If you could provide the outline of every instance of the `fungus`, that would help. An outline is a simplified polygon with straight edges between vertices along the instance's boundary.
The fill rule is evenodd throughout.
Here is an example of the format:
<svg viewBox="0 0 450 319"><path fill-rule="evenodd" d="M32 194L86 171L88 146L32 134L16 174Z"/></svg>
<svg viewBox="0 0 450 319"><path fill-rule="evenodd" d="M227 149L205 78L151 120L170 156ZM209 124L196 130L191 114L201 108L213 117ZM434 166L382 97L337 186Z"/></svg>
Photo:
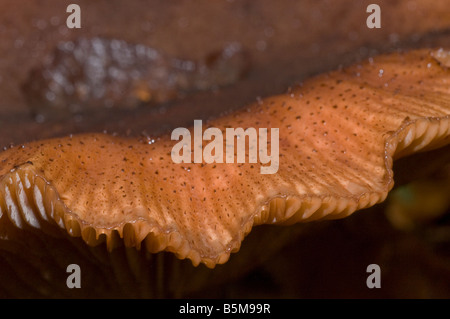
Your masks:
<svg viewBox="0 0 450 319"><path fill-rule="evenodd" d="M85 134L28 143L0 153L0 219L11 224L0 228L3 240L8 241L8 232L17 232L22 229L51 232L48 225L53 223L73 237L80 237L91 247L105 241L110 252L120 244L154 253L165 251L171 252L181 259L189 258L195 266L202 263L211 268L226 262L232 253L239 250L241 243L254 226L262 224L287 224L345 217L358 210L372 206L384 200L394 184L392 167L394 159L444 146L450 143L450 72L431 56L430 50L419 50L375 57L364 63L314 77L285 94L267 98L244 109L211 121L208 125L223 130L228 127L279 128L279 171L271 175L260 174L260 163L174 164L170 155L174 143L169 136L162 136L150 145L141 140L101 134Z"/></svg>

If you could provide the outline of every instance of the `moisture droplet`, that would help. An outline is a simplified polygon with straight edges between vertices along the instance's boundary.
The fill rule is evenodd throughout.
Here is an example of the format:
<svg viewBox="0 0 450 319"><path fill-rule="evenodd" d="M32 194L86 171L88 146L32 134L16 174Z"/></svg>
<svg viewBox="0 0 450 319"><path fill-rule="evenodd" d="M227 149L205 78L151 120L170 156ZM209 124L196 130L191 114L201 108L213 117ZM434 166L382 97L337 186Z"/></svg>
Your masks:
<svg viewBox="0 0 450 319"><path fill-rule="evenodd" d="M256 98L258 105L262 105L263 103L263 101L261 97L259 96L257 97Z"/></svg>

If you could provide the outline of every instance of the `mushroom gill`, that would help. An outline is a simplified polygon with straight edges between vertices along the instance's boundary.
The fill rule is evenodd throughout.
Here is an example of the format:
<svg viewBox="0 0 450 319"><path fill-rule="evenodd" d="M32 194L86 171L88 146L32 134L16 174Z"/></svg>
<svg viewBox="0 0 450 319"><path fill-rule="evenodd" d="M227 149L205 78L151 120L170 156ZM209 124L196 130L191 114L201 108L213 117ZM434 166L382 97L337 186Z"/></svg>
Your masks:
<svg viewBox="0 0 450 319"><path fill-rule="evenodd" d="M374 57L363 63L312 78L282 95L266 98L244 109L208 122L208 126L223 130L228 127L279 128L279 171L271 175L260 174L260 163L175 164L171 158L171 150L175 143L169 136L161 136L154 143L104 134L85 134L34 142L9 149L0 154L0 218L7 216L15 229L46 229L49 223L56 224L72 236L81 237L89 246L105 242L110 250L122 243L127 247L143 248L152 253L163 251L173 252L180 259L189 258L195 266L202 263L211 268L227 261L231 253L239 250L242 241L255 224L290 224L315 220L341 218L384 200L393 186L393 160L413 153L434 149L450 143L450 71L432 56L432 50L418 50ZM14 230L2 229L2 235Z"/></svg>

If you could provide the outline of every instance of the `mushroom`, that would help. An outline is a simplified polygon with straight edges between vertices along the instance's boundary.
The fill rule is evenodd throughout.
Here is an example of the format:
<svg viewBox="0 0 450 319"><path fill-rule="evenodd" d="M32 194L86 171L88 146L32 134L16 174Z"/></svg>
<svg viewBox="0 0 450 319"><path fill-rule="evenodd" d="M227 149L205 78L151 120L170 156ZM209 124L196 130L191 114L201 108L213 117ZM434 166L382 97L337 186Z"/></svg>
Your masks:
<svg viewBox="0 0 450 319"><path fill-rule="evenodd" d="M279 171L275 174L260 174L261 163L209 163L175 164L170 157L174 142L166 135L151 141L100 134L85 134L34 142L9 149L0 154L0 229L3 241L8 242L8 235L23 230L53 234L56 225L75 239L79 237L91 247L104 242L111 253L118 246L154 253L165 251L171 252L180 259L189 259L195 267L201 263L210 268L228 261L230 254L238 251L244 238L254 226L264 224L288 225L326 219L342 218L383 201L393 186L393 160L415 153L435 149L450 143L449 70L433 57L430 49L374 57L363 63L315 77L281 95L260 100L247 108L210 121L207 126L224 130L228 127L279 128Z"/></svg>

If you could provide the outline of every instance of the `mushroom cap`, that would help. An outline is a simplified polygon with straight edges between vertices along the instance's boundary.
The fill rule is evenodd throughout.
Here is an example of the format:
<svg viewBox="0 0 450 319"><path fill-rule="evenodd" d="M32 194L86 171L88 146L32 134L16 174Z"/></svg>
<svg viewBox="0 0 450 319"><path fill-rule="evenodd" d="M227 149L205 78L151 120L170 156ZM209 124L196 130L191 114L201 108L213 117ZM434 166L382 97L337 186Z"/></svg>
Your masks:
<svg viewBox="0 0 450 319"><path fill-rule="evenodd" d="M105 241L109 250L122 243L127 247L143 247L150 252L171 251L180 259L189 258L195 266L202 263L211 268L227 261L231 253L239 250L242 241L255 224L288 224L346 217L356 211L383 201L393 186L392 160L414 153L437 148L450 143L450 72L428 49L373 57L363 63L315 77L292 89L288 93L263 99L246 108L209 122L205 126L218 128L223 131L228 127L279 128L279 168L277 174L260 174L261 163L175 164L170 157L175 142L165 135L150 144L141 140L101 134L85 134L34 142L9 149L0 154L0 217L5 214L16 228L45 229L47 223L55 223L74 237L80 237L91 246Z"/></svg>

